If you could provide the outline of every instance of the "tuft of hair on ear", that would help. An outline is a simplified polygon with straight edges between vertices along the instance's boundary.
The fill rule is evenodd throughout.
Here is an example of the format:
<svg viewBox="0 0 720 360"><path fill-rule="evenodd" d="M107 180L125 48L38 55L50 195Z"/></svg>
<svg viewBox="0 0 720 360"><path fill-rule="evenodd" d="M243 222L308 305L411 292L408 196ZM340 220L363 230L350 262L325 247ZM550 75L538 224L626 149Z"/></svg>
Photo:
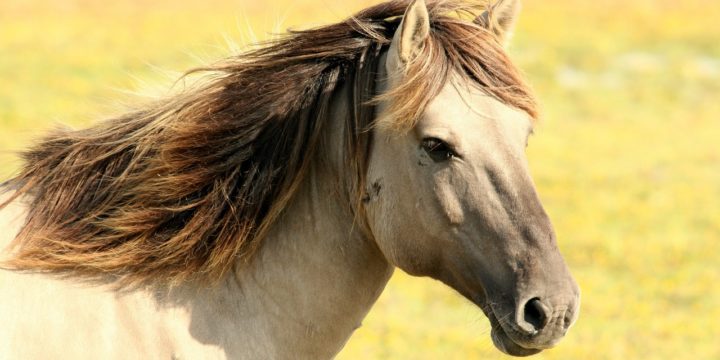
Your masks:
<svg viewBox="0 0 720 360"><path fill-rule="evenodd" d="M476 23L494 33L499 42L505 46L509 45L513 35L515 26L521 10L521 0L498 0L493 3L488 4L488 9L475 19Z"/></svg>

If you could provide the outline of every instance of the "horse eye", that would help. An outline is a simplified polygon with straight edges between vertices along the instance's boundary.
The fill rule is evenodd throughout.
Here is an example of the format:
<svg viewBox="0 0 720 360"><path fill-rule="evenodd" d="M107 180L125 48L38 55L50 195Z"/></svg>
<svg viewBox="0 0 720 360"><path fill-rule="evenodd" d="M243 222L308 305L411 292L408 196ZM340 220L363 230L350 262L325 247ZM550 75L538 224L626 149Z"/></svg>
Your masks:
<svg viewBox="0 0 720 360"><path fill-rule="evenodd" d="M443 141L436 138L427 138L422 141L422 147L425 152L431 157L433 161L437 162L441 162L446 161L456 156L457 156L448 144Z"/></svg>

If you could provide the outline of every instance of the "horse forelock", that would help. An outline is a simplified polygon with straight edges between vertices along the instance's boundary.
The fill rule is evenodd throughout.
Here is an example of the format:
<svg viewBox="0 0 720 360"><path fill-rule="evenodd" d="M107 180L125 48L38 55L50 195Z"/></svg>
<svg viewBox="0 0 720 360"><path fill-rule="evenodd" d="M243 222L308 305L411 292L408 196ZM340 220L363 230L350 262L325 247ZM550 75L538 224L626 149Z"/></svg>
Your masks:
<svg viewBox="0 0 720 360"><path fill-rule="evenodd" d="M15 240L16 256L4 265L17 269L69 273L90 276L115 276L121 285L163 281L171 284L199 277L218 280L239 262L250 263L267 233L300 186L319 147L319 139L329 120L330 103L343 83L351 86L344 151L350 176L348 195L354 211L361 212L370 130L374 112L372 99L387 101L395 128L408 130L452 73L458 73L480 85L489 94L534 116L537 112L534 98L492 33L466 19L480 14L484 7L455 0L429 1L432 29L422 55L409 66L407 80L391 91L376 98L374 81L380 52L388 47L408 1L391 1L364 10L343 22L309 30L295 31L214 65L190 72L207 74L207 80L193 89L83 130L59 130L49 135L23 154L25 166L8 184L15 190L14 197L26 196L31 199L26 223Z"/></svg>

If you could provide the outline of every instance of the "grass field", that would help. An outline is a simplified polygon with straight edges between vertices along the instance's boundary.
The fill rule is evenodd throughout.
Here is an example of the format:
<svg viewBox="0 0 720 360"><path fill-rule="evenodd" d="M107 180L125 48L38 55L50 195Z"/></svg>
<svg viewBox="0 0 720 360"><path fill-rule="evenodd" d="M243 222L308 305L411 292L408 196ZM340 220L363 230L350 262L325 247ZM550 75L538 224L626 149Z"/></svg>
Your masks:
<svg viewBox="0 0 720 360"><path fill-rule="evenodd" d="M544 105L544 117L528 150L533 173L544 203L555 224L563 253L583 291L582 313L578 322L561 345L536 357L544 359L720 359L720 119L720 4L715 0L641 0L635 1L527 0L511 52L536 89ZM285 27L335 21L370 3L365 1L266 0L156 1L129 0L113 2L94 0L1 0L0 11L0 177L6 177L19 165L10 154L57 122L80 126L116 110L117 100L129 98L122 92L169 84L172 74L228 54L225 37L241 43L251 40L250 27L263 39L280 19ZM398 272L365 322L341 354L340 359L425 359L506 358L491 345L488 322L479 311L446 287L429 280L412 278Z"/></svg>

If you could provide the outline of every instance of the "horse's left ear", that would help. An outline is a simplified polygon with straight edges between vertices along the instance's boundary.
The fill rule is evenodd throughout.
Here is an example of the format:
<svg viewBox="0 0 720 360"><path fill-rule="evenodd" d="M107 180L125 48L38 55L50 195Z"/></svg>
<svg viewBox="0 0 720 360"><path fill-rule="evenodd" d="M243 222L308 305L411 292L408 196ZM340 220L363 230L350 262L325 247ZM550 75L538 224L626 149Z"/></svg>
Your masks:
<svg viewBox="0 0 720 360"><path fill-rule="evenodd" d="M521 4L520 0L498 0L493 4L489 5L487 10L476 19L475 22L493 32L501 43L507 47L512 37L515 25L521 9Z"/></svg>
<svg viewBox="0 0 720 360"><path fill-rule="evenodd" d="M413 0L409 5L394 36L390 46L388 59L389 71L405 70L408 64L421 52L426 40L430 33L430 20L428 11L425 0Z"/></svg>

